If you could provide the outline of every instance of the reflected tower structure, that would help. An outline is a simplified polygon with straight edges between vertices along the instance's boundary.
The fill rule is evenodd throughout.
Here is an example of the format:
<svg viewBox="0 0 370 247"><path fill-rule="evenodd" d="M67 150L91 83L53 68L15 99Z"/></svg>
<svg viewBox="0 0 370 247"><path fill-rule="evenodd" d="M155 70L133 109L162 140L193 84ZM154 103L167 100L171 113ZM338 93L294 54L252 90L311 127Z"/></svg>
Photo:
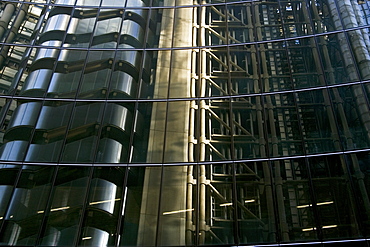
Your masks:
<svg viewBox="0 0 370 247"><path fill-rule="evenodd" d="M0 246L236 246L259 245L269 246L299 244L314 246L368 246L370 227L370 103L370 2L353 0L123 0L33 0L29 1L1 1L0 9Z"/></svg>
<svg viewBox="0 0 370 247"><path fill-rule="evenodd" d="M31 97L45 97L55 99L75 98L104 99L108 93L110 98L135 98L148 86L149 74L149 54L144 58L142 52L132 49L146 46L145 36L152 37L150 28L146 36L144 30L146 25L147 15L145 10L134 10L110 9L86 8L76 9L56 5L60 3L55 1L55 6L48 12L48 16L44 23L37 42L40 46L51 47L35 49L32 63L28 68L28 75L19 93L20 96ZM89 102L73 103L53 101L46 103L25 101L18 103L4 137L7 141L3 148L2 154L5 158L19 160L57 161L61 158L65 162L74 162L78 160L84 160L88 163L96 162L118 163L127 162L128 155L129 133L134 124L139 129L141 114L128 104L110 104L106 105L100 102ZM108 51L86 51L90 48L103 49L122 48L120 52ZM129 1L134 5L145 5L140 1ZM78 117L68 123L71 114ZM20 138L6 137L19 134ZM60 157L62 149L65 149L64 156ZM73 5L74 1L62 4ZM62 47L67 49L57 49L53 47ZM115 82L110 84L110 80ZM64 140L66 134L68 138ZM139 84L139 75L141 79Z"/></svg>

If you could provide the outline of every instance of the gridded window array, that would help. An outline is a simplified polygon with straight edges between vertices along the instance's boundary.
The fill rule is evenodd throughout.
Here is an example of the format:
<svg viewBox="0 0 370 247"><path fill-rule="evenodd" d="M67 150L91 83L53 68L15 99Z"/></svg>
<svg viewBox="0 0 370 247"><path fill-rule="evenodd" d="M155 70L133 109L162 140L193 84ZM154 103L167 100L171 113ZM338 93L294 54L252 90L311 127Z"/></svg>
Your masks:
<svg viewBox="0 0 370 247"><path fill-rule="evenodd" d="M2 165L0 169L1 176L0 191L2 198L0 205L0 245L33 246L178 246L240 244L311 241L348 238L369 237L370 224L367 203L363 195L369 192L369 167L370 157L368 153L353 154L282 160L271 162L258 162L177 166L131 167L106 167ZM358 176L361 172L365 177Z"/></svg>
<svg viewBox="0 0 370 247"><path fill-rule="evenodd" d="M173 4L183 7L171 8L158 1L147 2L138 0L118 3L111 1L82 3L78 1L20 4L3 2L3 19L9 28L3 30L3 34L1 84L3 95L1 122L3 135L0 155L2 160L39 162L106 163L148 162L152 163L265 158L343 151L369 148L369 127L368 87L367 83L353 84L367 81L369 74L367 19L368 3L360 4L351 1L351 7L330 1L293 1L265 2L247 1L231 4L210 4L188 6L189 2L182 0ZM113 159L94 154L103 152L107 139L123 154ZM105 115L110 113L112 118L120 118L123 110L128 117L117 125L107 122ZM106 130L110 124L120 129L120 137L109 137ZM58 123L47 127L38 122L51 122L56 111L62 116ZM75 155L67 155L70 146L89 146L90 154L82 149L75 149ZM188 136L199 142L191 144L196 151L186 152ZM206 156L202 157L201 138L206 138ZM90 114L88 108L101 113L94 119L83 115ZM174 136L182 140L177 150L174 145ZM148 130L136 135L135 126ZM86 119L78 125L73 123L77 117ZM357 19L347 19L345 12L354 15ZM73 135L77 129L84 129L84 134ZM178 117L178 106L185 113ZM38 150L43 150L49 155L40 155Z"/></svg>
<svg viewBox="0 0 370 247"><path fill-rule="evenodd" d="M265 244L369 238L370 206L369 196L370 106L370 2L353 0L170 0L52 0L6 1L0 3L0 245L43 246L177 246Z"/></svg>

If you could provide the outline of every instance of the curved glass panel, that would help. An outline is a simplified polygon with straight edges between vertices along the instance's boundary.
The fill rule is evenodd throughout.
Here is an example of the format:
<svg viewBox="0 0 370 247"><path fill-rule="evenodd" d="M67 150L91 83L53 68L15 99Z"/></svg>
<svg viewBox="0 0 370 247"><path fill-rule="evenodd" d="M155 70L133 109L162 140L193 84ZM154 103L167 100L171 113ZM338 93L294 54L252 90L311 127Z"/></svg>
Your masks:
<svg viewBox="0 0 370 247"><path fill-rule="evenodd" d="M53 187L51 202L43 213L47 214L49 216L44 224L46 228L45 229L41 239L41 245L51 246L72 245L76 242L77 238L79 224L82 211L86 198L85 199L89 172L90 168L60 167L59 166L57 175Z"/></svg>
<svg viewBox="0 0 370 247"><path fill-rule="evenodd" d="M1 231L1 240L2 245L20 245L31 246L35 244L38 238L40 227L43 221L45 207L47 206L48 199L51 188L51 182L55 168L54 167L38 166L23 166L20 177L14 190L6 213L3 218L4 220L3 227Z"/></svg>
<svg viewBox="0 0 370 247"><path fill-rule="evenodd" d="M364 244L369 236L370 204L369 196L370 100L370 0L123 0L2 0L0 4L0 246L188 246L295 245L303 242L314 246Z"/></svg>

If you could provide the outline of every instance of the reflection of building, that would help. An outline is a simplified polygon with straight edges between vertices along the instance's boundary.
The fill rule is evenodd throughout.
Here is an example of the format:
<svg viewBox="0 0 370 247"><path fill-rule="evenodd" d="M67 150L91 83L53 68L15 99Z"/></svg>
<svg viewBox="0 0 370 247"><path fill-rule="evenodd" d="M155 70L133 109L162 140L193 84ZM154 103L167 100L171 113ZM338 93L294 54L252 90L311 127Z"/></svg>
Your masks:
<svg viewBox="0 0 370 247"><path fill-rule="evenodd" d="M1 142L0 153L0 245L37 246L160 246L236 245L314 242L330 246L330 241L349 241L348 246L365 246L370 230L369 174L370 170L370 116L369 112L370 78L370 2L353 0L309 0L233 1L213 0L206 1L176 0L33 0L28 2L2 0L0 16L0 107Z"/></svg>

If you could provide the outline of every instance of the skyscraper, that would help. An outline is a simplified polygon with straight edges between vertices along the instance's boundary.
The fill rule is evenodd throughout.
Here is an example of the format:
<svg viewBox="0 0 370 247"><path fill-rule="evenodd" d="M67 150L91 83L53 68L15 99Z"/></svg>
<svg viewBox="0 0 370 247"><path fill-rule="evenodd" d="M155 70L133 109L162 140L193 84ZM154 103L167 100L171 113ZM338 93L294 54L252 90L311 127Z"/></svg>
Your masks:
<svg viewBox="0 0 370 247"><path fill-rule="evenodd" d="M370 235L370 103L370 2L352 0L42 0L19 1L1 0L0 25L0 246L232 246L261 245L268 246L304 244L315 246L367 246Z"/></svg>

